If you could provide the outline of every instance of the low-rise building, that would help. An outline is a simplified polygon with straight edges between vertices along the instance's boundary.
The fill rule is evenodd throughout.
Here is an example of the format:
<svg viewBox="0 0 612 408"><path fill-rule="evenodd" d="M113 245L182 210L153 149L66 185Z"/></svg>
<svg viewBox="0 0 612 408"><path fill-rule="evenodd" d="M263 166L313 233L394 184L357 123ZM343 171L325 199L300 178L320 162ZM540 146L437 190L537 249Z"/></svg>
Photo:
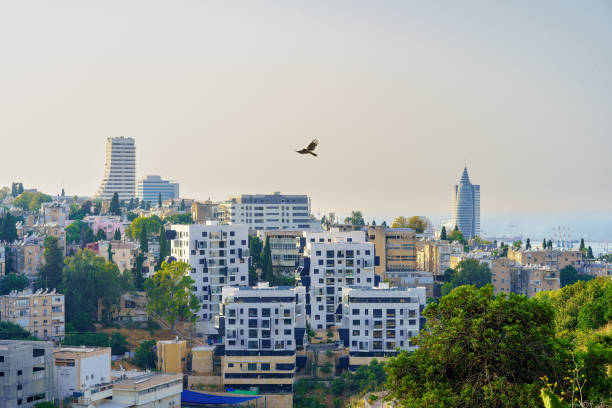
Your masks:
<svg viewBox="0 0 612 408"><path fill-rule="evenodd" d="M414 230L409 228L390 228L383 226L369 226L367 230L367 240L375 245L375 255L378 259L375 269L375 273L387 279L386 272L391 271L416 271L416 234ZM392 284L397 284L393 281Z"/></svg>
<svg viewBox="0 0 612 408"><path fill-rule="evenodd" d="M597 261L591 260L584 262L582 268L581 273L592 276L597 277L604 277L612 280L612 263L603 261Z"/></svg>
<svg viewBox="0 0 612 408"><path fill-rule="evenodd" d="M178 338L174 340L165 340L157 341L156 345L157 351L157 370L170 373L185 373L187 353L187 342L184 340L178 340Z"/></svg>
<svg viewBox="0 0 612 408"><path fill-rule="evenodd" d="M416 242L417 252L417 269L421 271L431 272L434 276L435 280L439 282L443 280L444 272L451 267L450 256L461 256L464 252L463 245L457 242L451 242L444 240L422 240Z"/></svg>
<svg viewBox="0 0 612 408"><path fill-rule="evenodd" d="M227 387L244 390L257 389L263 393L288 393L292 392L296 368L296 351L303 346L306 327L306 292L304 287L268 287L265 283L255 287L224 287L221 313L218 319L219 332L223 335L224 345L224 355L222 361L223 384Z"/></svg>
<svg viewBox="0 0 612 408"><path fill-rule="evenodd" d="M0 406L4 408L32 408L37 402L52 401L56 398L56 388L54 378L53 353L53 342L14 340L0 340L0 390Z"/></svg>
<svg viewBox="0 0 612 408"><path fill-rule="evenodd" d="M349 348L349 366L353 369L361 365L368 364L373 359L384 360L397 354L399 350L415 351L416 347L412 342L412 338L418 335L424 324L421 313L426 303L426 291L424 287L414 288L391 288L387 285L382 285L378 287L345 287L342 291L342 325L339 331L345 346Z"/></svg>
<svg viewBox="0 0 612 408"><path fill-rule="evenodd" d="M112 253L112 262L116 264L122 274L126 270L130 271L134 268L139 249L139 246L137 242L127 241L119 241L114 240L110 241L98 241L98 255L109 261L109 246Z"/></svg>
<svg viewBox="0 0 612 408"><path fill-rule="evenodd" d="M539 292L543 291L556 290L560 289L560 276L559 271L555 268L550 266L534 265L526 265L520 267L518 271L512 277L512 292L518 294L526 295L528 297L533 297Z"/></svg>
<svg viewBox="0 0 612 408"><path fill-rule="evenodd" d="M219 204L208 200L207 201L201 202L194 201L191 206L191 210L192 218L193 222L197 224L204 224L208 221L214 221L219 220L221 214L219 208Z"/></svg>
<svg viewBox="0 0 612 408"><path fill-rule="evenodd" d="M119 404L118 406L126 406L132 408L142 408L159 407L180 408L181 404L181 393L183 390L183 374L158 373L141 373L138 375L127 378L119 379L112 384L112 401Z"/></svg>
<svg viewBox="0 0 612 408"><path fill-rule="evenodd" d="M476 251L457 256L451 256L450 268L455 268L463 259L475 259L488 265L491 272L491 283L494 288L494 294L505 293L513 293L512 281L516 275L520 273L521 265L517 262L505 257L497 257L492 252L484 251Z"/></svg>
<svg viewBox="0 0 612 408"><path fill-rule="evenodd" d="M59 201L51 201L53 202L43 203L42 202L40 211L42 216L42 220L44 224L51 223L65 224L69 217L70 207L67 202Z"/></svg>
<svg viewBox="0 0 612 408"><path fill-rule="evenodd" d="M40 289L35 292L28 290L21 292L14 292L0 297L0 321L8 321L17 324L39 339L58 341L64 339L65 325L65 310L64 295L57 293L53 289L51 292Z"/></svg>
<svg viewBox="0 0 612 408"><path fill-rule="evenodd" d="M270 230L260 232L261 239L265 242L269 238L270 247L272 258L272 265L275 272L286 275L293 275L296 271L299 263L300 253L300 239L303 234L303 230Z"/></svg>
<svg viewBox="0 0 612 408"><path fill-rule="evenodd" d="M515 250L509 248L507 257L512 260L517 262L522 265L539 265L546 266L560 270L569 265L570 265L578 269L582 266L582 253L578 250L562 250L526 249Z"/></svg>
<svg viewBox="0 0 612 408"><path fill-rule="evenodd" d="M58 398L62 399L72 397L76 393L82 392L90 388L105 386L111 383L111 349L107 347L103 348L97 347L83 347L63 347L55 349L53 353L54 358L55 374Z"/></svg>

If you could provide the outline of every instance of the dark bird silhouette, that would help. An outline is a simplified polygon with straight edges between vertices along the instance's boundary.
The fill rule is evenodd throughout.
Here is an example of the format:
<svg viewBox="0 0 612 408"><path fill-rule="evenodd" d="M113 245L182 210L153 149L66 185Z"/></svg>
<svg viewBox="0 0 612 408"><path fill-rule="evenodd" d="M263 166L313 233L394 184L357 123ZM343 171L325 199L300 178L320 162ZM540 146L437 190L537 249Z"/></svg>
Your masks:
<svg viewBox="0 0 612 408"><path fill-rule="evenodd" d="M305 148L300 150L296 150L297 153L302 154L310 154L316 157L317 155L314 151L317 146L319 143L320 142L316 139L315 139Z"/></svg>

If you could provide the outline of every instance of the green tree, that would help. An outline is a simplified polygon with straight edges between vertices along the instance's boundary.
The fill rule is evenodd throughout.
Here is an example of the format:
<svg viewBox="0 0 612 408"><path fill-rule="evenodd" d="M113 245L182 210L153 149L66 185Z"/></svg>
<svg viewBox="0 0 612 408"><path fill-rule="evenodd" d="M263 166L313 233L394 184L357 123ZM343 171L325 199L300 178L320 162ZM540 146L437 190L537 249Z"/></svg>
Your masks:
<svg viewBox="0 0 612 408"><path fill-rule="evenodd" d="M530 238L527 238L525 246L525 249L528 250L532 248Z"/></svg>
<svg viewBox="0 0 612 408"><path fill-rule="evenodd" d="M193 224L193 221L191 213L179 213L171 215L165 218L164 219L165 222L171 224L182 224L186 225Z"/></svg>
<svg viewBox="0 0 612 408"><path fill-rule="evenodd" d="M441 230L440 236L440 240L447 240L447 234L445 226L443 226Z"/></svg>
<svg viewBox="0 0 612 408"><path fill-rule="evenodd" d="M143 227L146 228L147 234L157 236L160 232L161 228L163 224L160 218L155 215L148 217L138 217L133 220L129 228L129 235L127 232L125 236L129 236L135 240L140 240L141 234Z"/></svg>
<svg viewBox="0 0 612 408"><path fill-rule="evenodd" d="M170 244L166 236L166 232L164 227L162 226L160 230L160 253L159 257L158 268L165 259L169 256L170 256L170 249L171 251Z"/></svg>
<svg viewBox="0 0 612 408"><path fill-rule="evenodd" d="M555 340L553 326L553 310L547 303L513 294L493 296L493 286L487 285L479 289L472 286L464 286L456 289L436 303L429 304L424 313L427 320L425 328L413 342L420 347L412 353L404 351L387 363L387 386L391 396L407 407L540 407L539 396L541 377L546 375L554 382L567 372L565 349Z"/></svg>
<svg viewBox="0 0 612 408"><path fill-rule="evenodd" d="M136 289L140 291L144 290L144 278L142 272L143 264L145 259L144 254L140 253L136 256L136 261L133 272L134 278L134 284Z"/></svg>
<svg viewBox="0 0 612 408"><path fill-rule="evenodd" d="M34 408L57 408L57 407L54 402L44 401L46 402L41 402L35 403Z"/></svg>
<svg viewBox="0 0 612 408"><path fill-rule="evenodd" d="M113 332L110 337L109 342L111 349L112 355L122 355L129 350L127 341L126 336L118 332Z"/></svg>
<svg viewBox="0 0 612 408"><path fill-rule="evenodd" d="M161 193L158 193L158 208L161 208L162 206L162 202Z"/></svg>
<svg viewBox="0 0 612 408"><path fill-rule="evenodd" d="M587 251L587 259L594 259L594 256L593 251L591 246L588 246Z"/></svg>
<svg viewBox="0 0 612 408"><path fill-rule="evenodd" d="M16 226L16 219L8 211L3 218L0 227L0 237L1 239L10 243L15 241L18 237Z"/></svg>
<svg viewBox="0 0 612 408"><path fill-rule="evenodd" d="M121 239L121 233L120 229L116 229L114 233L113 239L116 241L120 241Z"/></svg>
<svg viewBox="0 0 612 408"><path fill-rule="evenodd" d="M580 242L579 250L584 254L585 250L586 250L585 245L584 238L582 238L581 237Z"/></svg>
<svg viewBox="0 0 612 408"><path fill-rule="evenodd" d="M345 218L344 222L347 224L350 224L354 226L365 226L365 221L363 217L363 215L361 211L352 211L350 216Z"/></svg>
<svg viewBox="0 0 612 408"><path fill-rule="evenodd" d="M269 282L273 285L274 276L274 272L273 268L271 250L269 236L266 236L265 245L264 245L261 257L262 267L262 272L263 280Z"/></svg>
<svg viewBox="0 0 612 408"><path fill-rule="evenodd" d="M51 289L59 290L62 286L62 274L64 266L64 258L62 249L59 246L59 242L58 238L51 236L47 236L44 241L44 247L43 254L44 262L39 270L35 286L36 288Z"/></svg>
<svg viewBox="0 0 612 408"><path fill-rule="evenodd" d="M199 300L192 292L195 281L188 276L189 265L183 262L173 262L169 263L163 262L161 268L149 279L145 281L145 290L147 291L149 302L147 306L147 310L150 314L154 314L163 318L169 322L171 326L171 331L174 333L175 324L178 319L195 321L196 317L196 313L199 309Z"/></svg>
<svg viewBox="0 0 612 408"><path fill-rule="evenodd" d="M563 287L574 284L579 281L588 281L594 278L589 275L579 274L573 265L568 265L559 271L560 277L560 286Z"/></svg>
<svg viewBox="0 0 612 408"><path fill-rule="evenodd" d="M455 228L448 236L448 240L452 242L456 241L464 245L467 245L467 241L464 237L460 230L456 227Z"/></svg>
<svg viewBox="0 0 612 408"><path fill-rule="evenodd" d="M183 200L182 198L181 203L179 209L181 211L185 211L186 207L184 198Z"/></svg>
<svg viewBox="0 0 612 408"><path fill-rule="evenodd" d="M146 225L143 225L140 236L140 248L143 253L148 253L148 239Z"/></svg>
<svg viewBox="0 0 612 408"><path fill-rule="evenodd" d="M512 245L513 246L513 250L520 250L523 244L524 243L520 240L516 241L514 241Z"/></svg>
<svg viewBox="0 0 612 408"><path fill-rule="evenodd" d="M30 340L34 339L29 332L24 329L20 326L11 322L4 321L0 321L0 339L5 340Z"/></svg>
<svg viewBox="0 0 612 408"><path fill-rule="evenodd" d="M109 207L109 214L120 216L121 214L121 210L119 201L119 197L117 192L115 192L112 197Z"/></svg>
<svg viewBox="0 0 612 408"><path fill-rule="evenodd" d="M113 255L112 246L111 242L109 242L107 252L107 258L109 262L113 262Z"/></svg>
<svg viewBox="0 0 612 408"><path fill-rule="evenodd" d="M107 239L107 237L105 231L101 228L99 228L96 233L95 239L96 243L98 241L103 241Z"/></svg>
<svg viewBox="0 0 612 408"><path fill-rule="evenodd" d="M385 220L384 219L381 225L382 226L387 227L387 224Z"/></svg>
<svg viewBox="0 0 612 408"><path fill-rule="evenodd" d="M542 248L543 250L547 249L548 245L547 241L545 240L547 239L543 239Z"/></svg>
<svg viewBox="0 0 612 408"><path fill-rule="evenodd" d="M140 368L146 370L153 370L156 368L157 356L155 351L155 347L156 343L155 340L149 340L141 343L140 346L136 349L134 357L134 364Z"/></svg>
<svg viewBox="0 0 612 408"><path fill-rule="evenodd" d="M52 200L51 196L38 192L29 192L23 192L18 196L17 196L13 202L14 206L21 208L26 211L37 211L41 208L41 203L46 202L51 202Z"/></svg>
<svg viewBox="0 0 612 408"><path fill-rule="evenodd" d="M114 308L118 305L120 296L132 287L129 276L120 273L118 267L113 263L108 261L89 250L81 250L74 256L67 258L66 265L64 269L62 286L65 299L66 320L73 321L79 312L87 313L92 320L97 320L98 315L105 311L108 319Z"/></svg>
<svg viewBox="0 0 612 408"><path fill-rule="evenodd" d="M417 233L423 233L427 226L425 220L421 217L417 216L413 216L409 218L403 216L399 216L392 222L391 228L409 228L413 229Z"/></svg>
<svg viewBox="0 0 612 408"><path fill-rule="evenodd" d="M19 275L15 273L9 273L3 277L0 281L0 295L6 295L13 291L21 291L29 285L29 281L27 277L23 275Z"/></svg>
<svg viewBox="0 0 612 408"><path fill-rule="evenodd" d="M464 259L457 265L456 270L449 282L444 283L441 290L442 295L448 295L453 289L463 285L473 285L479 288L491 283L491 271L487 263L481 263L476 259Z"/></svg>
<svg viewBox="0 0 612 408"><path fill-rule="evenodd" d="M8 187L3 187L1 188L0 189L0 202L4 201L10 194L10 191Z"/></svg>

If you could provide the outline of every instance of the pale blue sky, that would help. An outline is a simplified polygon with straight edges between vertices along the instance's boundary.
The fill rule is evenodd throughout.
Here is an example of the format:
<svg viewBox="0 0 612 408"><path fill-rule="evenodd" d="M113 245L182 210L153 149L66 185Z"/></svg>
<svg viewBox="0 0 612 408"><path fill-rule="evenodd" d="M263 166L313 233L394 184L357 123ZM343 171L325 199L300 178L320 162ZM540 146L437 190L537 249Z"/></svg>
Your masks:
<svg viewBox="0 0 612 408"><path fill-rule="evenodd" d="M381 1L309 2L107 1L92 2L4 1L0 10L0 132L4 153L0 162L0 186L18 180L52 194L65 186L67 193L94 194L103 174L105 137L123 135L137 138L138 175L155 174L180 181L184 197L223 199L232 194L276 191L311 194L315 210L345 212L357 207L367 214L443 214L449 211L451 186L457 182L465 160L473 182L482 184L482 213L541 210L612 213L612 3L608 1L477 1ZM321 140L319 158L298 157L293 151L316 137Z"/></svg>

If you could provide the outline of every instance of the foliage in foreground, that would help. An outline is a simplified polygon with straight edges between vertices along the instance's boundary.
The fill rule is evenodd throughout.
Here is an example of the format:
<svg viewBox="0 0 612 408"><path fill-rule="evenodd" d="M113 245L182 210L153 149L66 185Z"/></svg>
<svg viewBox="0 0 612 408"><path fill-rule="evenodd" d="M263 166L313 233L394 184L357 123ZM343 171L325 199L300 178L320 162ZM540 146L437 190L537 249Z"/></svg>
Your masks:
<svg viewBox="0 0 612 408"><path fill-rule="evenodd" d="M566 369L566 350L555 340L553 326L554 312L548 304L513 294L494 297L492 286L488 285L478 289L472 286L461 286L442 298L438 304L431 303L423 313L428 320L427 325L416 340L420 348L411 354L404 351L387 363L387 385L392 398L399 400L405 407L469 407L506 406L539 407L540 377L547 375L554 379L561 378Z"/></svg>

